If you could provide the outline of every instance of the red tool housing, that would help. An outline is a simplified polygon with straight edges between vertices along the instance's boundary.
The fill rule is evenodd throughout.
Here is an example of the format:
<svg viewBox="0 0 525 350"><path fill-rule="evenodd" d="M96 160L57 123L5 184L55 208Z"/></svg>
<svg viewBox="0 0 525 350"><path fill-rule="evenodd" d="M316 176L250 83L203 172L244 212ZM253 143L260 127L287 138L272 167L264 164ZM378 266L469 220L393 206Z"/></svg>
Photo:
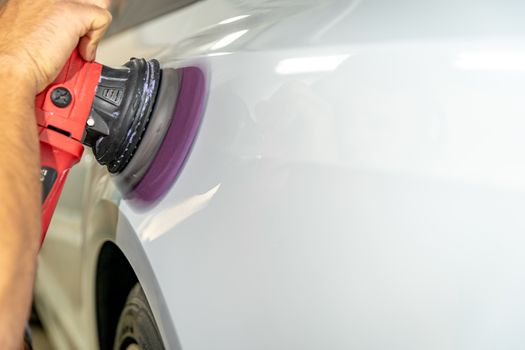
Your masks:
<svg viewBox="0 0 525 350"><path fill-rule="evenodd" d="M42 242L44 238L63 186L69 171L72 166L80 161L84 148L81 142L100 78L103 66L95 62L85 62L75 50L55 81L37 96L35 105L37 118L41 157L41 180L43 188L42 207Z"/></svg>

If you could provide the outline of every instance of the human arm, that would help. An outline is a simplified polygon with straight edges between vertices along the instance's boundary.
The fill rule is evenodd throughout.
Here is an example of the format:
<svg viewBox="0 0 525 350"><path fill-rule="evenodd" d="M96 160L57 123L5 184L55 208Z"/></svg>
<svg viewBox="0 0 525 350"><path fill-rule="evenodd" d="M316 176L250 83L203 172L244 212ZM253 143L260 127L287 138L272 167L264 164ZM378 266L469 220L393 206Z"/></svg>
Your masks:
<svg viewBox="0 0 525 350"><path fill-rule="evenodd" d="M107 6L107 1L37 0L10 0L0 10L0 349L17 349L21 341L23 329L28 315L40 237L41 197L39 151L34 108L35 95L53 81L74 48L79 44L79 51L86 60L94 59L96 46L110 23L111 17L102 7Z"/></svg>

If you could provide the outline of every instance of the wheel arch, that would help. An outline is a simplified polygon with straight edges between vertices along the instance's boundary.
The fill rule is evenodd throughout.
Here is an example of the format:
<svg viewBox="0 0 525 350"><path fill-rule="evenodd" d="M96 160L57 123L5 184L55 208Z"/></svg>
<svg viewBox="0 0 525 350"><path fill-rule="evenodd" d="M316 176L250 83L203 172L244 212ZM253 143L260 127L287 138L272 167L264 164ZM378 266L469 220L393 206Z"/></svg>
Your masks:
<svg viewBox="0 0 525 350"><path fill-rule="evenodd" d="M128 295L132 288L139 281L130 263L115 243L107 240L102 246L100 251L96 269L95 298L97 327L99 346L101 350L112 350L117 326L120 314L124 307Z"/></svg>
<svg viewBox="0 0 525 350"><path fill-rule="evenodd" d="M98 243L99 248L95 266L94 291L96 330L97 328L99 346L101 350L112 350L117 327L120 314L124 307L128 294L137 282L141 285L147 298L150 307L154 315L156 323L166 348L176 350L181 349L180 342L167 306L166 301L156 276L142 245L133 228L123 213L119 212L114 235L107 236Z"/></svg>

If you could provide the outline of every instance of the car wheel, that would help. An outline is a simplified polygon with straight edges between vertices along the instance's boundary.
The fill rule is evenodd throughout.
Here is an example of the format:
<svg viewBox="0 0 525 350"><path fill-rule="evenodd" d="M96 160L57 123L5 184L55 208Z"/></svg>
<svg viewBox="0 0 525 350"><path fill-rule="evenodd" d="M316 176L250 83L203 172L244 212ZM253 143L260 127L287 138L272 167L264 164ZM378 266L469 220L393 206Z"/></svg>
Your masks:
<svg viewBox="0 0 525 350"><path fill-rule="evenodd" d="M152 312L150 308L143 290L138 282L132 289L128 295L125 306L121 313L117 328L114 346L114 350L161 350L165 349Z"/></svg>

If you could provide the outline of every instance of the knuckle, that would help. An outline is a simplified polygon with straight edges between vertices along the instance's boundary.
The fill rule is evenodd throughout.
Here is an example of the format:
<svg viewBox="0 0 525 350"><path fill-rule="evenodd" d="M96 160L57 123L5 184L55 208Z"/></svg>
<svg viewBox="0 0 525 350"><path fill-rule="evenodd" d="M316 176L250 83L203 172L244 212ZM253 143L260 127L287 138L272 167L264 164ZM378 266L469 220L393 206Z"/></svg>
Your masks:
<svg viewBox="0 0 525 350"><path fill-rule="evenodd" d="M96 5L89 5L89 6L93 11L93 15L97 17L104 25L109 24L112 20L112 16L110 12L108 10Z"/></svg>
<svg viewBox="0 0 525 350"><path fill-rule="evenodd" d="M112 15L109 11L105 9L99 8L100 13L101 17L102 22L103 20L104 25L107 25L111 23L112 21Z"/></svg>

